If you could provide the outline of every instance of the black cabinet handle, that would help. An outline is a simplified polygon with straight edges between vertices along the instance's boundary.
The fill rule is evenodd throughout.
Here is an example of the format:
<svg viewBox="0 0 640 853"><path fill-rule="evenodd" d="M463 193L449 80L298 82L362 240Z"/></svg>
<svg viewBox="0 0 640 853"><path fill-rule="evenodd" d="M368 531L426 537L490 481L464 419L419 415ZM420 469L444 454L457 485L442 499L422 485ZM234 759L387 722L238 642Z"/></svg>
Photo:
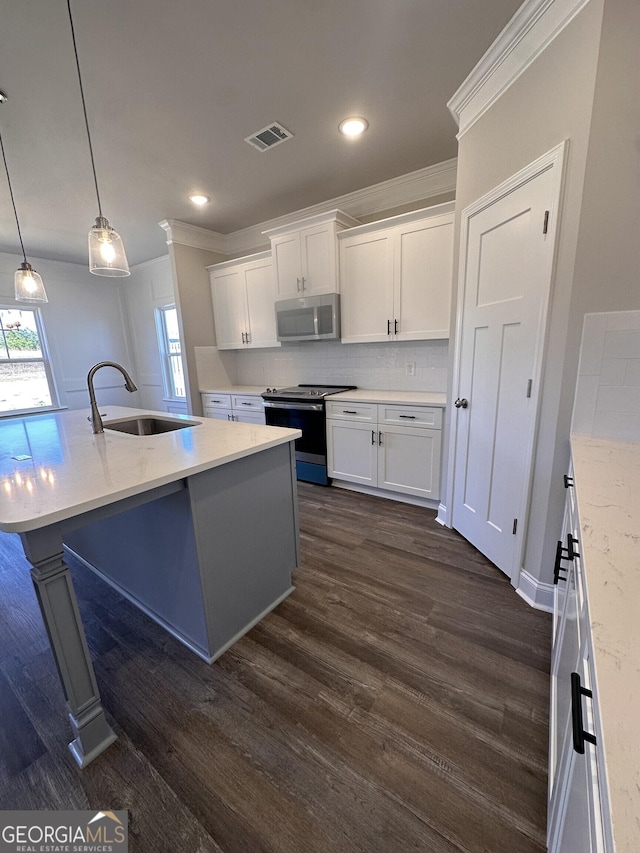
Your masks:
<svg viewBox="0 0 640 853"><path fill-rule="evenodd" d="M585 741L596 745L597 739L593 734L584 730L582 710L582 695L592 699L592 691L586 688L582 687L579 673L572 671L571 678L572 729L574 750L580 754L584 754L585 750Z"/></svg>
<svg viewBox="0 0 640 853"><path fill-rule="evenodd" d="M375 432L376 431L372 430L372 437L371 444L374 445L375 445Z"/></svg>
<svg viewBox="0 0 640 853"><path fill-rule="evenodd" d="M569 558L565 556L566 549L563 546L562 541L558 540L557 544L554 568L554 585L557 585L559 580L565 581L568 579L560 575L561 572L566 573L568 570L561 566L561 561Z"/></svg>
<svg viewBox="0 0 640 853"><path fill-rule="evenodd" d="M394 319L394 334L397 334L398 332L398 320L396 319Z"/></svg>
<svg viewBox="0 0 640 853"><path fill-rule="evenodd" d="M391 332L390 331L391 321L389 320L387 320L387 333L389 336Z"/></svg>
<svg viewBox="0 0 640 853"><path fill-rule="evenodd" d="M566 548L567 552L567 559L573 561L576 557L580 558L580 554L574 550L574 545L578 545L578 540L569 532L567 535L567 544Z"/></svg>
<svg viewBox="0 0 640 853"><path fill-rule="evenodd" d="M343 410L343 413L347 414L356 415L357 415L357 411L353 410Z"/></svg>
<svg viewBox="0 0 640 853"><path fill-rule="evenodd" d="M378 434L378 445L382 445L382 435L383 435L381 431L379 431Z"/></svg>
<svg viewBox="0 0 640 853"><path fill-rule="evenodd" d="M574 478L569 476L565 474L566 475L563 475L565 489L569 488L570 487L574 487Z"/></svg>
<svg viewBox="0 0 640 853"><path fill-rule="evenodd" d="M400 414L398 417L402 419L416 419L416 416L414 415L410 415L412 416Z"/></svg>

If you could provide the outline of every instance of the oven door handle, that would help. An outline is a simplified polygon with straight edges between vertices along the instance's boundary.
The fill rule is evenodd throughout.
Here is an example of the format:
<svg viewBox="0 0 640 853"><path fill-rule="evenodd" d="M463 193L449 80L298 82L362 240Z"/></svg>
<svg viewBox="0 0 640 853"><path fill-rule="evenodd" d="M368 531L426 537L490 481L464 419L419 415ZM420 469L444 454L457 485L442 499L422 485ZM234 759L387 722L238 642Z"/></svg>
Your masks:
<svg viewBox="0 0 640 853"><path fill-rule="evenodd" d="M312 411L319 412L324 411L324 403L291 402L279 401L269 401L265 400L263 403L264 407L292 410Z"/></svg>

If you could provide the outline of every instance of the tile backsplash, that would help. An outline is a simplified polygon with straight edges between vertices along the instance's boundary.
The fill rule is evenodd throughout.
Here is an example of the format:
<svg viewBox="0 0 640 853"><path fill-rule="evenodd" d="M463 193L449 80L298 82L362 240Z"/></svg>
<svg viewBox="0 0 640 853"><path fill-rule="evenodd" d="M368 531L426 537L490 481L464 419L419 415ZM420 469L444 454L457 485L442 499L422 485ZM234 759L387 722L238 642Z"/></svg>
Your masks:
<svg viewBox="0 0 640 853"><path fill-rule="evenodd" d="M446 392L448 371L448 340L435 341L346 345L336 341L285 344L280 348L237 351L235 355L235 376L238 384L273 386L278 387L305 383L328 384L349 384L368 389ZM412 364L415 373L409 376Z"/></svg>
<svg viewBox="0 0 640 853"><path fill-rule="evenodd" d="M621 440L640 440L640 311L624 311L585 315L579 368L572 425L572 432Z"/></svg>

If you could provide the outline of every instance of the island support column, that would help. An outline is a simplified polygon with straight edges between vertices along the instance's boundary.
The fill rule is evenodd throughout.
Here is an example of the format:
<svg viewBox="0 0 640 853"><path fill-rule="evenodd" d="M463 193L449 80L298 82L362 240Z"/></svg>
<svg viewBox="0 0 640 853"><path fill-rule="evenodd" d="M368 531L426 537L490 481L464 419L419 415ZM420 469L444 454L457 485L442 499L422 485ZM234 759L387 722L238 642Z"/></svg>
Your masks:
<svg viewBox="0 0 640 853"><path fill-rule="evenodd" d="M25 554L32 566L31 573L43 619L67 703L71 725L75 736L69 747L74 758L81 768L85 767L117 739L104 714L69 569L64 560L62 534L56 525L19 534Z"/></svg>

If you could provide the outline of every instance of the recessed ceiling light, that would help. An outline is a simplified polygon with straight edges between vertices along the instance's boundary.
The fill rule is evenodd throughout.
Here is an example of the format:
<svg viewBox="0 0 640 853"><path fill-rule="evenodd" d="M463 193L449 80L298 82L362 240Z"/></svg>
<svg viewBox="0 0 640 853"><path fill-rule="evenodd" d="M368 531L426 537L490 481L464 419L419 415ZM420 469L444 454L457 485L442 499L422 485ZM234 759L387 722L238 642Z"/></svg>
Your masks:
<svg viewBox="0 0 640 853"><path fill-rule="evenodd" d="M210 197L202 194L190 194L189 198L192 203L198 206L202 206L208 204L210 201Z"/></svg>
<svg viewBox="0 0 640 853"><path fill-rule="evenodd" d="M339 129L342 134L348 137L356 137L362 134L368 127L368 123L366 119L359 117L351 117L342 121L339 126Z"/></svg>

